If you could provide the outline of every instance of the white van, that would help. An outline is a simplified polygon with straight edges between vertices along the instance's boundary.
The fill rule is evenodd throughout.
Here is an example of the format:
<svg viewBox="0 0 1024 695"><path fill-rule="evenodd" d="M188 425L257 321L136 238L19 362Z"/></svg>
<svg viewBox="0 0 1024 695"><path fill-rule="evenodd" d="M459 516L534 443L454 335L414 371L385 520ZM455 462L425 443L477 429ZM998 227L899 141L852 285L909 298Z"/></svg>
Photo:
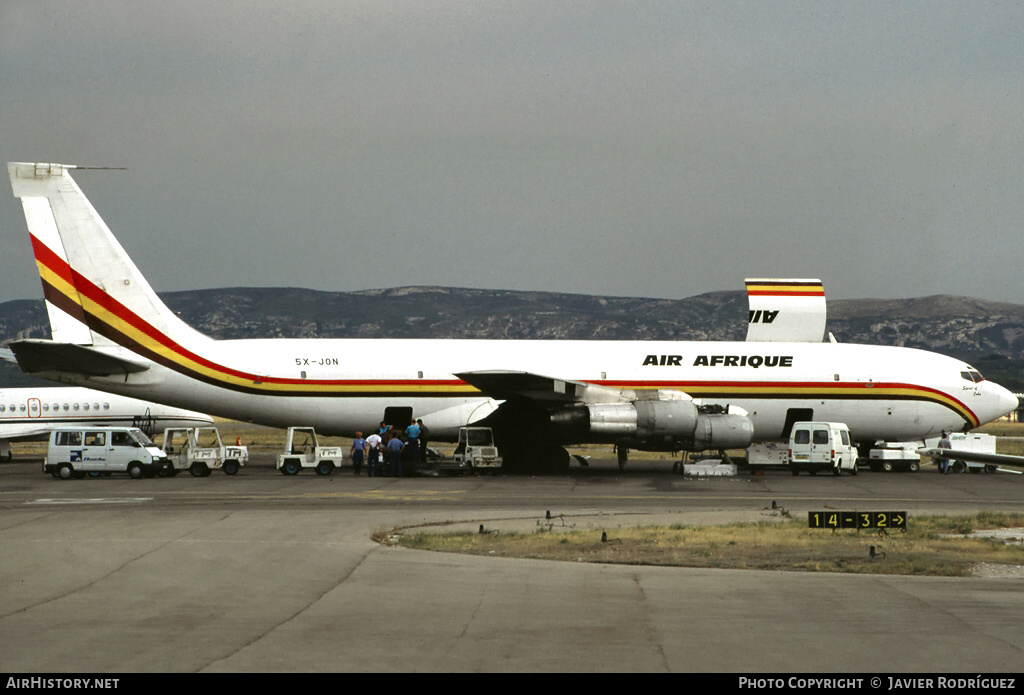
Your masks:
<svg viewBox="0 0 1024 695"><path fill-rule="evenodd" d="M797 476L801 470L813 475L820 471L830 471L837 476L845 469L853 475L857 475L857 450L853 443L847 426L842 423L818 422L796 422L792 428L789 447L789 465L793 475Z"/></svg>
<svg viewBox="0 0 1024 695"><path fill-rule="evenodd" d="M43 464L43 471L61 479L68 479L89 473L97 475L105 473L126 472L133 478L148 477L154 475L169 462L163 453L139 428L111 427L81 427L55 429L50 436L47 454Z"/></svg>

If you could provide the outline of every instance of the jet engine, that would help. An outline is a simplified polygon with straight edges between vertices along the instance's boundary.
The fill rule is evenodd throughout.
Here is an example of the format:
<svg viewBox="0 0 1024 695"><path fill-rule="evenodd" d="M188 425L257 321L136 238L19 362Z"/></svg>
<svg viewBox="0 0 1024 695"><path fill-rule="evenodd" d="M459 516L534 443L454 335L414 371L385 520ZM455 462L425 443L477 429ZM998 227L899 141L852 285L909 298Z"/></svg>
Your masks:
<svg viewBox="0 0 1024 695"><path fill-rule="evenodd" d="M749 447L753 437L753 422L744 414L730 413L720 406L699 406L688 400L639 400L626 403L594 404L574 406L551 413L551 421L556 430L568 440L598 439L610 442L629 442L653 449L702 451Z"/></svg>

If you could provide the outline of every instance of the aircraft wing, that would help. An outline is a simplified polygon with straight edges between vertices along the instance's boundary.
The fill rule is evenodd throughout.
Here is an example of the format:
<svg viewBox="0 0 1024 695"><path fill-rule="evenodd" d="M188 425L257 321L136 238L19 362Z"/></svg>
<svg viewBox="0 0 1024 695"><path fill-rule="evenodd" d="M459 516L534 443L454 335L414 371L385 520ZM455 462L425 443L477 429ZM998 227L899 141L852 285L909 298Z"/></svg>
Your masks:
<svg viewBox="0 0 1024 695"><path fill-rule="evenodd" d="M1004 454L996 454L944 448L933 447L916 449L916 453L936 459L938 458L998 465L1007 465L1024 467L1024 456L1019 456Z"/></svg>
<svg viewBox="0 0 1024 695"><path fill-rule="evenodd" d="M568 403L581 401L589 386L584 383L554 378L526 372L498 370L466 372L455 374L458 378L475 387L488 396L497 400L507 400L516 396L542 401L550 401L556 403Z"/></svg>
<svg viewBox="0 0 1024 695"><path fill-rule="evenodd" d="M478 389L490 398L501 401L517 398L529 399L543 406L553 407L576 403L619 403L637 399L635 391L563 379L527 372L503 370L484 370L458 373L454 375ZM673 392L673 398L689 397L681 392ZM656 398L657 394L643 394L640 398Z"/></svg>
<svg viewBox="0 0 1024 695"><path fill-rule="evenodd" d="M60 372L91 376L107 376L141 372L150 369L148 365L130 360L81 345L44 340L23 340L10 343L10 347L23 371L30 374L45 372Z"/></svg>
<svg viewBox="0 0 1024 695"><path fill-rule="evenodd" d="M38 440L45 440L53 429L55 425L51 422L38 422L34 423L4 423L0 424L0 439L7 441Z"/></svg>

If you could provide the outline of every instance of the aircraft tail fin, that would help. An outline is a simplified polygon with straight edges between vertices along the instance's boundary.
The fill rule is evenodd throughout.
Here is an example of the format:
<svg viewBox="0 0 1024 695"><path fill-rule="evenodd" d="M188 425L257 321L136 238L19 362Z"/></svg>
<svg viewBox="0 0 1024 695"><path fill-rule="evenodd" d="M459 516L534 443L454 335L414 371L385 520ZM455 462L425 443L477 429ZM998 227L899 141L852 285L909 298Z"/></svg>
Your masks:
<svg viewBox="0 0 1024 695"><path fill-rule="evenodd" d="M207 338L182 322L158 297L70 175L71 165L14 162L8 165L13 192L22 202L49 313L54 340L79 344L108 345L115 343L134 349L140 345L154 347L169 336L179 343Z"/></svg>
<svg viewBox="0 0 1024 695"><path fill-rule="evenodd" d="M826 325L826 299L821 279L746 279L749 307L748 331L746 341L751 342L822 342Z"/></svg>

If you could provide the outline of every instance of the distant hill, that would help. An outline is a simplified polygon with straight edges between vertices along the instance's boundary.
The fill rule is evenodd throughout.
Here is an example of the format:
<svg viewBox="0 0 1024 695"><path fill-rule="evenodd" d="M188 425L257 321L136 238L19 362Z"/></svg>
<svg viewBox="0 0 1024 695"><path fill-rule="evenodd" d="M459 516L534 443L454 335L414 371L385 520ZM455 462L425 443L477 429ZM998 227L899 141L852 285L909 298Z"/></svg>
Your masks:
<svg viewBox="0 0 1024 695"><path fill-rule="evenodd" d="M326 292L295 288L234 288L164 293L159 296L191 326L215 338L305 337L666 340L744 340L747 324L747 299L744 291L713 292L678 300L591 296L561 293L422 287L406 287L356 292ZM829 300L827 329L841 342L918 347L968 360L988 377L1016 391L1024 391L1024 306L955 296L940 295L907 300ZM27 337L50 337L42 300L18 300L0 304L0 344ZM32 382L12 365L0 370L0 386Z"/></svg>

